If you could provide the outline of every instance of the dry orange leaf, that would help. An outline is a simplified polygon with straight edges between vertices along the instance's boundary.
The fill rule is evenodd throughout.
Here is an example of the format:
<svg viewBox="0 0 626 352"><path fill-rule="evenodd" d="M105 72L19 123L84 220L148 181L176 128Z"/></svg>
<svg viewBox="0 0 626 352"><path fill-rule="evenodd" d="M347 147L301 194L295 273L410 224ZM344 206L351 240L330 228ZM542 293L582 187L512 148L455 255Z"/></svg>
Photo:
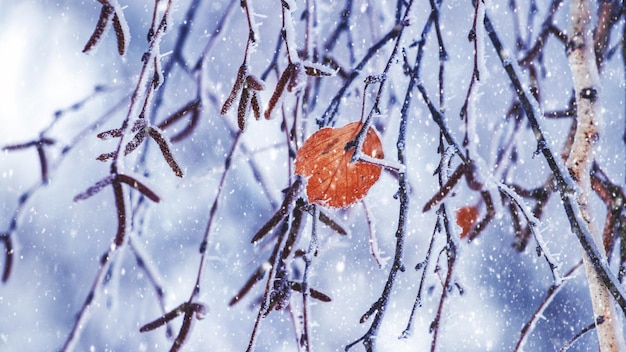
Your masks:
<svg viewBox="0 0 626 352"><path fill-rule="evenodd" d="M337 128L323 128L309 137L298 151L295 163L296 173L308 179L306 187L306 192L310 203L339 208L348 207L364 197L375 182L379 179L382 167L359 161L352 163L351 159L355 148L346 149L346 145L355 138L362 126L362 122L352 122L343 127ZM362 152L372 158L383 159L384 155L381 142L375 130L369 127L363 145Z"/></svg>
<svg viewBox="0 0 626 352"><path fill-rule="evenodd" d="M479 216L479 212L476 206L468 206L459 208L456 212L456 224L462 228L462 232L460 236L462 238L466 238L472 230L474 225L477 221Z"/></svg>

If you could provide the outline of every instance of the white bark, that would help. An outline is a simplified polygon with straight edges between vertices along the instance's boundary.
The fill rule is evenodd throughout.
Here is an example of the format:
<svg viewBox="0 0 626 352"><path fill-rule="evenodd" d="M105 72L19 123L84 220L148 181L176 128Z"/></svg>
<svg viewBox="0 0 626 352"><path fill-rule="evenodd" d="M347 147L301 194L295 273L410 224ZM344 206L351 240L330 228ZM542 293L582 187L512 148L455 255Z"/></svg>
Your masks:
<svg viewBox="0 0 626 352"><path fill-rule="evenodd" d="M589 0L574 0L571 4L570 20L571 24L567 55L573 78L576 97L577 111L576 118L577 128L571 152L566 163L569 170L579 187L578 201L583 218L587 223L596 243L605 257L601 234L593 225L591 221L594 217L589 202L592 192L590 180L590 170L594 157L594 147L600 136L601 109L598 102L600 94L600 81L593 48L593 36L590 24ZM626 346L622 332L622 314L616 310L615 303L602 281L595 271L586 254L583 253L599 343L600 351L626 351Z"/></svg>

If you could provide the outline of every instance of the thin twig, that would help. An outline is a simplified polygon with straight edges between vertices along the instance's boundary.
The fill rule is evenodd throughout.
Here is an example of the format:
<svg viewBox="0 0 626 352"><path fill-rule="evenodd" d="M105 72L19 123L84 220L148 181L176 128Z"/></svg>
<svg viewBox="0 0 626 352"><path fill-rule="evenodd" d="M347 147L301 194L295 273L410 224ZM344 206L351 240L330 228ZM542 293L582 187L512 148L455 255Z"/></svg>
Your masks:
<svg viewBox="0 0 626 352"><path fill-rule="evenodd" d="M303 322L303 329L301 343L307 352L311 352L310 329L310 322L308 298L309 292L308 281L313 259L317 255L318 247L319 247L318 240L317 229L318 225L319 211L317 206L313 205L313 218L310 242L307 251L304 256L305 267L301 284L302 286Z"/></svg>
<svg viewBox="0 0 626 352"><path fill-rule="evenodd" d="M320 128L332 125L334 122L341 100L347 91L352 82L356 79L369 61L387 42L397 37L404 26L396 25L384 37L372 46L353 70L342 86L334 97L324 113L321 118L317 120L317 122Z"/></svg>
<svg viewBox="0 0 626 352"><path fill-rule="evenodd" d="M346 351L361 341L367 351L373 351L375 348L376 338L380 329L398 272L406 270L403 263L404 244L408 219L409 201L409 186L406 173L401 170L398 175L398 190L397 197L400 204L400 208L398 218L398 223L395 235L396 239L396 244L394 256L391 268L385 285L383 291L378 299L361 318L362 323L374 316L372 323L366 333L360 338L346 346ZM406 111L401 116L397 142L397 157L400 164L406 167L406 129L408 122L408 111ZM410 9L412 0L407 7L405 14L405 19ZM408 109L408 97L405 101Z"/></svg>
<svg viewBox="0 0 626 352"><path fill-rule="evenodd" d="M426 278L436 237L436 234L442 232L441 216L438 216L435 224L424 260L420 262L416 265L415 270L422 270L422 276L421 274L418 290L406 327L399 338L407 338L411 335L416 312L418 307L421 307L422 303L422 297L424 290L424 286L426 282Z"/></svg>
<svg viewBox="0 0 626 352"><path fill-rule="evenodd" d="M61 351L65 352L68 351L73 351L76 344L86 324L86 320L88 317L88 312L97 296L97 293L100 292L99 288L105 277L113 258L117 252L117 245L112 244L100 259L99 268L90 289L84 302L76 317L73 327L65 341Z"/></svg>
<svg viewBox="0 0 626 352"><path fill-rule="evenodd" d="M445 232L447 241L446 246L444 250L446 254L447 266L446 276L443 283L442 292L435 317L431 324L429 329L433 336L431 343L431 352L435 352L440 329L440 324L443 317L443 310L446 299L451 290L452 281L457 255L456 242L457 244L459 239L455 240L450 228L448 217L445 204L442 203L438 211L442 218L443 230Z"/></svg>
<svg viewBox="0 0 626 352"><path fill-rule="evenodd" d="M575 265L563 276L563 281L553 283L546 293L546 295L540 305L538 306L528 322L523 326L520 333L520 337L515 346L514 352L522 351L524 350L524 346L530 334L536 326L539 320L543 317L543 313L550 305L557 294L564 286L568 279L572 278L574 274L582 265L582 261L581 261Z"/></svg>

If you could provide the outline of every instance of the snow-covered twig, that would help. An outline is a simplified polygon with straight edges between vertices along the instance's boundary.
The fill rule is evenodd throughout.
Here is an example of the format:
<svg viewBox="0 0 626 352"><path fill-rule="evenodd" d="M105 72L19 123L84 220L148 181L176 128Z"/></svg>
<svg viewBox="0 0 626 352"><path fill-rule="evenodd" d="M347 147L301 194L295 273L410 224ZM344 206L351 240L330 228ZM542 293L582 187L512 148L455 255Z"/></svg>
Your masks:
<svg viewBox="0 0 626 352"><path fill-rule="evenodd" d="M534 329L539 319L543 316L543 312L549 307L556 295L560 292L567 280L573 277L576 270L582 266L582 262L575 265L564 275L562 280L557 283L555 282L548 290L545 297L542 302L537 308L528 322L523 327L520 333L520 337L515 346L514 352L523 351L526 341L530 334Z"/></svg>
<svg viewBox="0 0 626 352"><path fill-rule="evenodd" d="M535 217L520 196L516 194L514 190L507 186L502 182L494 181L497 185L498 189L515 203L518 209L520 209L526 220L529 228L534 237L537 242L538 249L538 253L544 256L552 272L554 280L554 285L560 285L563 279L560 273L560 265L554 258L554 257L548 249L547 244L540 232L536 228L539 224L539 220Z"/></svg>
<svg viewBox="0 0 626 352"><path fill-rule="evenodd" d="M409 205L409 185L406 172L400 172L398 176L398 187L397 198L400 204L400 208L398 216L398 224L395 232L396 244L393 260L386 283L380 296L371 306L366 313L362 315L360 322L363 323L373 316L373 321L368 330L363 336L346 346L346 350L350 349L361 341L369 352L375 349L376 338L383 320L398 273L405 270L403 260L405 238L407 234L407 229ZM397 142L397 157L400 164L406 167L406 129L408 122L408 114L404 113L401 117ZM414 1L410 1L406 6L404 14L405 20L408 16ZM395 54L391 54L388 63L389 65ZM398 34L396 45L396 50L398 45L400 34ZM410 87L407 93L407 97L411 94ZM376 103L372 111L377 110ZM372 121L363 123L367 126ZM405 104L408 105L408 98L406 98ZM382 88L380 88L378 93L382 93ZM364 127L365 132L369 129ZM402 26L400 24L395 27Z"/></svg>

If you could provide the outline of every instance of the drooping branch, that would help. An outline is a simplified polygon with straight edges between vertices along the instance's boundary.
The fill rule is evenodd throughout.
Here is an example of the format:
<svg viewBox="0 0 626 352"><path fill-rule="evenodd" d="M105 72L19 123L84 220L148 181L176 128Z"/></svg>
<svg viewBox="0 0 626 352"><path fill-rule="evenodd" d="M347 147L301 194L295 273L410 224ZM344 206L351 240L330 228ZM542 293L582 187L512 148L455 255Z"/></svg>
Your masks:
<svg viewBox="0 0 626 352"><path fill-rule="evenodd" d="M440 330L440 324L443 317L443 310L446 299L451 291L453 275L457 258L457 240L455 240L451 230L445 204L442 204L439 209L439 213L442 218L442 229L446 236L446 245L443 250L446 255L447 267L445 279L443 282L442 293L440 297L436 315L434 319L431 323L429 329L434 334L431 342L431 352L436 352L437 342Z"/></svg>
<svg viewBox="0 0 626 352"><path fill-rule="evenodd" d="M12 237L17 230L24 215L29 208L30 201L40 190L49 185L49 181L55 176L56 172L63 164L68 154L82 141L93 133L98 127L106 122L113 117L115 113L123 107L124 99L114 105L107 111L94 121L89 123L72 137L65 145L61 145L53 140L45 136L52 128L71 112L77 112L89 101L93 99L101 93L108 91L109 89L105 87L96 87L93 93L88 96L77 103L72 104L69 108L58 110L54 113L54 117L48 126L41 132L38 140L22 143L10 145L3 147L2 151L14 151L34 146L41 150L45 146L51 146L55 145L61 147L60 153L57 157L44 160L45 166L41 164L42 170L42 177L18 197L18 203L10 218L11 219L7 230L2 235L2 240L5 244L6 254L6 259L2 278L4 282L8 281L13 267L13 259L15 258L17 249L13 245L14 241Z"/></svg>
<svg viewBox="0 0 626 352"><path fill-rule="evenodd" d="M314 214L313 219L310 242L307 251L304 255L305 267L303 275L302 284L301 282L303 313L303 329L300 341L306 352L311 352L310 321L311 319L308 299L309 295L308 281L314 257L317 256L318 247L319 247L317 230L318 226L319 211L316 205L312 205Z"/></svg>
<svg viewBox="0 0 626 352"><path fill-rule="evenodd" d="M417 293L406 327L399 338L407 338L411 335L414 321L416 316L417 308L422 306L422 299L426 282L426 278L433 253L433 249L437 234L443 232L441 217L438 216L430 239L428 248L426 252L425 259L417 264L415 267L416 271L422 270L422 274L421 274Z"/></svg>
<svg viewBox="0 0 626 352"><path fill-rule="evenodd" d="M411 83L407 90L401 115L397 141L396 143L398 163L403 166L398 174L398 188L397 197L400 207L398 217L398 223L395 234L396 243L393 261L388 276L386 283L380 296L371 306L365 314L361 317L360 322L363 323L373 316L373 320L367 332L360 338L346 346L346 351L361 341L367 351L373 351L375 347L376 338L379 332L389 302L391 297L392 290L397 278L398 273L404 271L405 267L403 262L404 248L408 220L409 202L409 184L406 172L407 156L406 149L406 139L407 127L409 119L409 109L412 87ZM410 9L409 5L405 13L405 19Z"/></svg>

